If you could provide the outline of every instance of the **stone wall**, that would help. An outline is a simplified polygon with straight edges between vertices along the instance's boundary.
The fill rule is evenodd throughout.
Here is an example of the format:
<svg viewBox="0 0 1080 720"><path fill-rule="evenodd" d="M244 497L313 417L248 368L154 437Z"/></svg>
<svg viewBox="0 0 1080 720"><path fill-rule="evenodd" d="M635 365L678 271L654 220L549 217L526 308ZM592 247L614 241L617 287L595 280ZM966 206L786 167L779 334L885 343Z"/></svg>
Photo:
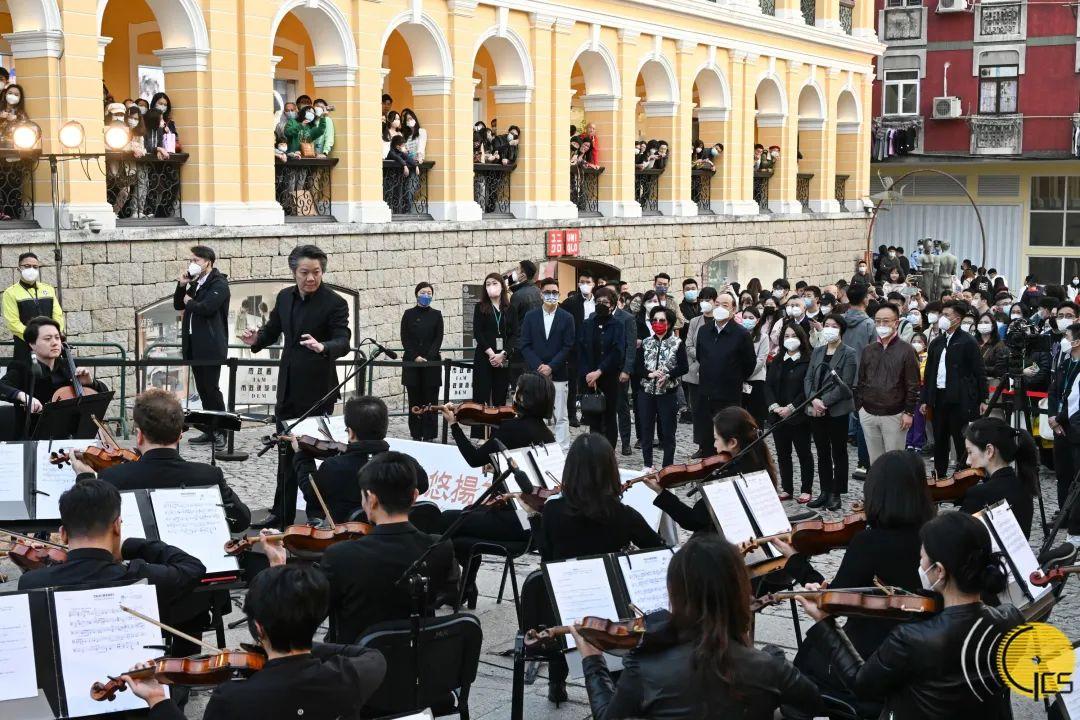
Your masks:
<svg viewBox="0 0 1080 720"><path fill-rule="evenodd" d="M249 228L200 227L119 229L98 234L71 231L63 233L62 295L73 340L118 343L132 355L135 348L134 310L171 294L193 244L214 246L219 258L217 267L234 279L286 278L289 274L285 258L297 243L316 243L330 255L327 281L360 290L361 333L397 347L401 312L413 303L412 288L423 279L436 285L435 303L445 315L446 346L460 345L462 326L460 293L462 284L480 282L488 271L509 271L521 258L543 258L548 227L581 227L581 256L615 265L634 291L649 287L656 272L667 271L675 280L700 275L703 264L718 253L740 247L772 248L787 257L790 277L821 283L851 276L854 258L866 248L867 218L861 214L732 219L723 217L606 219L553 223L522 221L486 221L482 223L400 223L378 226L347 224L305 224ZM46 230L0 234L0 260L5 268L15 268L18 253L33 249L45 264L43 280L55 282L51 233ZM401 391L385 369L377 374L376 391L387 396Z"/></svg>

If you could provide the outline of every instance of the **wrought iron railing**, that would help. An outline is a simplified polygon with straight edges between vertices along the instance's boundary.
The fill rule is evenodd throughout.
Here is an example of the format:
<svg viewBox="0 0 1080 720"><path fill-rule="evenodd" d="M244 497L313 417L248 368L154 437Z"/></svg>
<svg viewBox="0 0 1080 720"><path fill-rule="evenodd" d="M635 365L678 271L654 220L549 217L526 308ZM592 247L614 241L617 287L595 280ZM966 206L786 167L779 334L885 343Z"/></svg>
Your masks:
<svg viewBox="0 0 1080 720"><path fill-rule="evenodd" d="M175 225L186 224L182 217L182 194L181 171L189 156L187 153L173 153L167 160L161 160L153 153L137 158L130 153L111 153L106 153L106 181L107 201L111 204L119 225Z"/></svg>
<svg viewBox="0 0 1080 720"><path fill-rule="evenodd" d="M848 175L836 175L834 182L834 193L835 199L838 203L841 211L845 212L849 211L846 205L846 184L849 177Z"/></svg>
<svg viewBox="0 0 1080 720"><path fill-rule="evenodd" d="M766 15L775 16L776 12L776 4L775 0L759 0L761 12Z"/></svg>
<svg viewBox="0 0 1080 720"><path fill-rule="evenodd" d="M1007 155L1020 154L1022 150L1023 126L1023 115L1009 115L972 116L968 118L971 131L970 152L974 155Z"/></svg>
<svg viewBox="0 0 1080 720"><path fill-rule="evenodd" d="M481 206L485 218L512 218L511 205L511 176L517 164L508 164L474 163L474 201Z"/></svg>
<svg viewBox="0 0 1080 720"><path fill-rule="evenodd" d="M606 168L583 168L579 166L572 166L570 176L570 198L577 208L579 217L599 217L601 214L599 210L599 179Z"/></svg>
<svg viewBox="0 0 1080 720"><path fill-rule="evenodd" d="M802 208L802 212L807 213L811 212L810 205L810 190L811 182L814 176L813 174L805 173L797 173L796 180L796 198L800 203Z"/></svg>
<svg viewBox="0 0 1080 720"><path fill-rule="evenodd" d="M692 170L691 179L691 199L696 203L699 215L710 215L714 214L711 204L711 181L716 171L705 168L696 168Z"/></svg>
<svg viewBox="0 0 1080 720"><path fill-rule="evenodd" d="M839 16L839 20L841 27L846 34L852 35L853 21L854 2L851 0L839 0L839 6L838 10Z"/></svg>
<svg viewBox="0 0 1080 720"><path fill-rule="evenodd" d="M406 175L402 166L396 162L383 160L383 199L389 206L395 220L429 220L433 219L429 212L428 203L429 194L428 185L429 175L435 161L426 161L414 168Z"/></svg>
<svg viewBox="0 0 1080 720"><path fill-rule="evenodd" d="M664 171L663 169L650 168L645 170L635 170L635 198L641 207L642 216L653 216L660 215L658 194L659 188L659 180Z"/></svg>
<svg viewBox="0 0 1080 720"><path fill-rule="evenodd" d="M338 164L339 158L290 158L285 162L275 162L275 186L277 199L284 211L287 222L319 222L335 220L332 211L332 170Z"/></svg>
<svg viewBox="0 0 1080 720"><path fill-rule="evenodd" d="M38 227L34 214L35 201L33 175L38 159L39 153L26 154L12 149L1 149L0 154L0 229L25 229Z"/></svg>
<svg viewBox="0 0 1080 720"><path fill-rule="evenodd" d="M815 26L816 16L816 0L800 0L800 10L805 23L811 26Z"/></svg>
<svg viewBox="0 0 1080 720"><path fill-rule="evenodd" d="M770 213L769 202L769 182L773 174L772 171L755 171L753 179L753 199L758 205L760 213Z"/></svg>

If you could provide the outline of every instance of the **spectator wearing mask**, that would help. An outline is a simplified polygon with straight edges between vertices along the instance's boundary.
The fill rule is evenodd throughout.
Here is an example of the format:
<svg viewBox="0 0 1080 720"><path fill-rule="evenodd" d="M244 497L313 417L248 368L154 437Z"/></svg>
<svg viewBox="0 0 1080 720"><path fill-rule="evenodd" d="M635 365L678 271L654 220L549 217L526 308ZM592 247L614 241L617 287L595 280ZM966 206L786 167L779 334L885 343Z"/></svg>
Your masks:
<svg viewBox="0 0 1080 720"><path fill-rule="evenodd" d="M559 307L559 285L555 278L549 277L540 281L541 307L528 311L523 318L521 330L521 352L526 370L537 373L552 381L554 388L554 438L565 452L569 447L567 400L569 369L569 360L574 351L576 332L573 316Z"/></svg>
<svg viewBox="0 0 1080 720"><path fill-rule="evenodd" d="M847 327L841 315L833 314L823 318L821 335L822 345L813 349L806 375L804 391L809 397L826 387L830 387L819 397L814 399L808 409L811 433L817 453L820 488L819 496L807 504L810 508L840 509L842 493L847 492L848 478L847 432L850 414L854 408L850 391L856 380L857 357L855 351L842 342ZM841 384L834 381L833 372L838 377Z"/></svg>
<svg viewBox="0 0 1080 720"><path fill-rule="evenodd" d="M573 317L575 324L575 338L579 338L583 330L584 323L595 311L595 299L594 295L595 281L592 273L586 269L579 272L577 286L578 292L570 295L560 306ZM578 371L578 353L572 353L569 359L568 372L567 406L570 427L579 427L577 409L578 382L580 373Z"/></svg>
<svg viewBox="0 0 1080 720"><path fill-rule="evenodd" d="M992 314L987 312L979 317L976 327L976 336L987 377L988 385L996 386L1007 378L1008 368L1009 351L998 331L997 325Z"/></svg>
<svg viewBox="0 0 1080 720"><path fill-rule="evenodd" d="M537 267L531 260L522 260L510 275L511 307L518 319L519 323L523 321L525 316L530 311L538 308L542 305L541 289L537 287L536 282Z"/></svg>
<svg viewBox="0 0 1080 720"><path fill-rule="evenodd" d="M1054 433L1054 467L1057 479L1057 494L1059 505L1063 504L1080 463L1080 323L1075 322L1064 330L1060 344L1059 359L1056 365L1052 384L1048 394L1048 407L1049 423ZM1068 542L1080 544L1080 506L1075 506L1064 522L1068 535Z"/></svg>
<svg viewBox="0 0 1080 720"><path fill-rule="evenodd" d="M520 138L520 128L515 125L511 125L506 134L496 136L494 141L496 150L500 158L500 162L504 165L516 164L518 158Z"/></svg>
<svg viewBox="0 0 1080 720"><path fill-rule="evenodd" d="M25 252L18 256L17 281L4 290L2 297L2 310L5 321L13 337L14 343L13 359L17 363L29 364L30 360L30 349L23 336L27 325L33 318L46 317L55 320L59 326L59 330L64 331L64 314L54 287L40 280L42 264L34 252Z"/></svg>
<svg viewBox="0 0 1080 720"><path fill-rule="evenodd" d="M678 307L679 316L683 319L683 323L680 332L680 337L685 341L690 321L701 313L698 301L699 288L695 278L685 278L682 284L683 290L683 298ZM679 418L680 423L692 424L692 407L696 382L689 382L684 375L682 389L686 406Z"/></svg>
<svg viewBox="0 0 1080 720"><path fill-rule="evenodd" d="M846 327L842 342L855 351L857 361L861 361L863 350L876 338L875 323L867 314L867 286L853 283L847 289L848 309L843 316ZM857 479L864 479L870 462L859 414L856 410L852 415L850 430L856 440L858 464L853 476Z"/></svg>
<svg viewBox="0 0 1080 720"><path fill-rule="evenodd" d="M695 352L699 367L699 403L695 404L694 415L695 436L708 444L699 448L703 458L717 454L711 433L713 416L723 408L741 403L744 384L748 381L755 369L756 359L750 335L734 318L735 297L725 291L718 296L712 317L707 317L697 335Z"/></svg>
<svg viewBox="0 0 1080 720"><path fill-rule="evenodd" d="M914 416L912 426L907 435L906 444L908 450L926 450L929 423L920 406ZM925 381L925 368L927 355L928 343L926 335L920 331L912 336L910 343L915 351L919 364L920 378L920 397Z"/></svg>
<svg viewBox="0 0 1080 720"><path fill-rule="evenodd" d="M294 102L286 102L280 115L274 131L275 141L275 145L285 144L286 148L280 151L283 153L287 152L287 145L288 141L285 135L285 127L289 121L297 119L298 109Z"/></svg>
<svg viewBox="0 0 1080 720"><path fill-rule="evenodd" d="M661 272L654 277L654 289L656 293L658 302L664 307L672 310L676 315L676 331L681 330L683 323L681 318L678 313L679 303L673 296L669 294L670 286L670 276L666 273Z"/></svg>
<svg viewBox="0 0 1080 720"><path fill-rule="evenodd" d="M696 348L697 336L706 319L712 319L718 294L715 288L706 285L698 294L698 306L699 314L689 321L685 327L686 331L685 341L688 364L688 370L683 379L692 389L693 398L691 406L695 406L699 400L697 396L699 379L699 366L696 355ZM695 427L692 438L699 449L692 455L692 459L701 459L701 448L707 447L709 443L708 439L700 437Z"/></svg>
<svg viewBox="0 0 1080 720"><path fill-rule="evenodd" d="M13 135L15 128L29 120L25 107L25 94L21 86L17 84L11 84L4 87L3 101L0 105L0 143L5 148L14 148Z"/></svg>
<svg viewBox="0 0 1080 720"><path fill-rule="evenodd" d="M405 108L401 114L401 121L403 125L402 132L406 137L406 150L415 160L418 165L425 163L426 153L426 147L428 140L428 134L426 129L422 127L416 114L411 108Z"/></svg>
<svg viewBox="0 0 1080 720"><path fill-rule="evenodd" d="M863 349L858 368L858 378L855 390L855 406L858 410L870 464L887 451L904 449L907 432L911 426L918 398L919 377L918 362L912 347L898 338L899 312L895 306L885 302L875 310L874 321L877 340Z"/></svg>
<svg viewBox="0 0 1080 720"><path fill-rule="evenodd" d="M861 286L866 286L870 285L871 279L869 273L868 266L865 260L859 260L856 264L856 271L851 279L850 284L852 286L860 285Z"/></svg>
<svg viewBox="0 0 1080 720"><path fill-rule="evenodd" d="M765 387L766 373L770 350L770 341L765 329L772 317L760 314L756 308L748 308L742 312L739 320L741 325L749 332L755 355L755 363L754 368L743 389L742 404L760 426L764 428L767 415L767 405Z"/></svg>
<svg viewBox="0 0 1080 720"><path fill-rule="evenodd" d="M642 431L642 451L644 464L647 473L653 469L653 444L654 434L658 426L663 453L662 468L674 463L677 404L676 391L681 379L688 370L688 361L684 344L675 331L675 313L668 307L654 307L648 316L653 335L643 341L637 355L637 375L642 377L641 388L638 394L638 418Z"/></svg>
<svg viewBox="0 0 1080 720"><path fill-rule="evenodd" d="M619 298L614 315L615 319L624 323L624 338L625 348L623 368L619 376L620 384L618 398L618 418L619 434L622 446L622 455L627 456L633 454L630 448L631 432L631 400L632 396L636 406L637 392L635 387L637 383L637 375L635 364L639 342L637 331L637 316L628 310L630 297L629 293L623 293ZM640 445L640 419L635 411L635 425L638 429L638 445Z"/></svg>
<svg viewBox="0 0 1080 720"><path fill-rule="evenodd" d="M335 145L335 127L333 119L329 115L330 107L326 100L321 98L316 100L313 106L313 111L317 119L321 124L323 128L323 132L315 141L315 152L318 157L329 157Z"/></svg>
<svg viewBox="0 0 1080 720"><path fill-rule="evenodd" d="M519 327L516 317L512 311L503 276L498 273L490 273L485 278L483 292L473 311L473 335L476 345L473 364L473 400L486 405L499 406L506 404L509 387L509 359L519 343ZM471 428L471 437L476 438L484 437L484 427L476 425Z"/></svg>
<svg viewBox="0 0 1080 720"><path fill-rule="evenodd" d="M403 359L408 362L441 362L441 346L443 341L444 327L443 318L440 311L432 307L433 285L423 280L414 287L415 305L404 312L400 324L400 337L403 348ZM402 370L402 384L406 389L409 407L421 407L436 404L439 399L438 391L442 382L442 368L438 364L430 367L405 366ZM413 440L434 441L438 433L437 416L431 413L418 415L410 413L408 419L410 435Z"/></svg>
<svg viewBox="0 0 1080 720"><path fill-rule="evenodd" d="M878 266L878 271L875 279L882 282L890 282L892 268L896 268L900 272L900 262L898 258L896 248L890 245L886 250L885 254L879 257Z"/></svg>
<svg viewBox="0 0 1080 720"><path fill-rule="evenodd" d="M623 323L614 319L613 315L616 303L615 294L612 289L606 287L597 289L595 295L595 313L584 321L579 344L579 376L582 386L589 388L591 393L598 394L602 397L602 410L586 414L590 432L603 434L614 449L618 439L617 416L617 399L619 384L619 375L624 366L626 348Z"/></svg>
<svg viewBox="0 0 1080 720"><path fill-rule="evenodd" d="M783 350L768 367L765 384L770 424L772 425L781 482L780 500L789 500L793 493L793 469L792 454L793 448L799 459L801 484L798 502L803 505L810 501L813 481L813 457L810 445L810 435L807 431L808 417L800 407L806 399L805 383L812 353L806 333L798 323L789 321L784 323L780 336Z"/></svg>

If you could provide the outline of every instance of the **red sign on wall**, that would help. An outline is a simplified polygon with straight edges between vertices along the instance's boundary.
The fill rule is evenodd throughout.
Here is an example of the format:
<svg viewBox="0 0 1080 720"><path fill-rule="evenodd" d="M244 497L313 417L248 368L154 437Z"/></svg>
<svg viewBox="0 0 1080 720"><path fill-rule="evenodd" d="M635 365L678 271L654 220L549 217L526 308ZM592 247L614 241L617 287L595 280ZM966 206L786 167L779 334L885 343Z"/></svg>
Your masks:
<svg viewBox="0 0 1080 720"><path fill-rule="evenodd" d="M563 255L565 251L565 234L563 230L547 230L547 257L559 257Z"/></svg>
<svg viewBox="0 0 1080 720"><path fill-rule="evenodd" d="M564 255L576 257L580 252L580 229L566 229L565 235Z"/></svg>

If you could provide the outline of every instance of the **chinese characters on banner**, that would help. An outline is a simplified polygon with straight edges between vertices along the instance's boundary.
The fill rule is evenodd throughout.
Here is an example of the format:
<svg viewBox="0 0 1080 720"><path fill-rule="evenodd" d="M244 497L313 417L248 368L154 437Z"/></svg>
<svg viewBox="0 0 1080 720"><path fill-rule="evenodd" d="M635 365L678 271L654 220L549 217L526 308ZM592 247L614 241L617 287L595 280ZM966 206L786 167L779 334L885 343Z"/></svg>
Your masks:
<svg viewBox="0 0 1080 720"><path fill-rule="evenodd" d="M429 490L417 499L433 502L442 510L460 509L473 502L490 486L492 479L490 474L484 474L480 468L472 468L466 463L455 445L451 444L446 445L393 438L387 438L390 449L411 455L423 467L429 478Z"/></svg>
<svg viewBox="0 0 1080 720"><path fill-rule="evenodd" d="M546 232L546 245L547 257L551 258L560 257L577 257L580 253L580 229L553 229Z"/></svg>

